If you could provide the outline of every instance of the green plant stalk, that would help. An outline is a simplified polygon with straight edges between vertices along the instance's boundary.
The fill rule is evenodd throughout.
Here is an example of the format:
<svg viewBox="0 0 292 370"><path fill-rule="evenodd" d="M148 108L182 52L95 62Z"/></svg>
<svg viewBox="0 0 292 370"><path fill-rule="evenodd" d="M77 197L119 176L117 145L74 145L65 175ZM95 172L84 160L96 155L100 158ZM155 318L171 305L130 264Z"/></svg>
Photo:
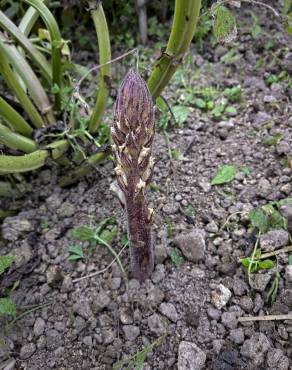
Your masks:
<svg viewBox="0 0 292 370"><path fill-rule="evenodd" d="M90 133L95 133L97 131L104 113L109 93L109 89L107 84L108 80L111 76L111 68L110 63L101 67L99 73L99 88L95 106L90 118L89 129ZM100 1L97 8L91 11L92 16L96 30L98 40L99 50L99 64L102 65L110 61L111 59L111 53L109 32L105 15Z"/></svg>
<svg viewBox="0 0 292 370"><path fill-rule="evenodd" d="M50 11L46 6L41 0L23 0L28 4L34 7L38 11L46 26L49 32L51 40L52 60L52 79L53 85L57 85L61 90L62 72L62 66L61 53L62 41L60 31L57 23L54 17ZM54 107L56 111L60 111L61 105L61 98L60 91L57 91L55 95L55 103Z"/></svg>
<svg viewBox="0 0 292 370"><path fill-rule="evenodd" d="M59 184L61 187L65 187L71 185L75 183L82 177L86 175L92 171L92 167L97 164L101 163L102 161L108 157L109 153L109 151L103 151L105 152L100 152L93 155L88 158L85 164L79 166L75 168L60 179Z"/></svg>
<svg viewBox="0 0 292 370"><path fill-rule="evenodd" d="M26 153L30 153L36 150L37 146L35 142L31 139L21 135L12 131L7 127L3 125L0 122L0 143L12 149L16 149L22 151Z"/></svg>
<svg viewBox="0 0 292 370"><path fill-rule="evenodd" d="M48 97L39 80L29 65L21 54L16 47L5 42L7 38L3 38L0 32L0 52L5 55L9 63L13 65L14 68L17 72L24 84L27 88L34 102L43 116L46 118L49 124L54 124L56 121L53 114L51 105L49 101Z"/></svg>
<svg viewBox="0 0 292 370"><path fill-rule="evenodd" d="M12 90L18 99L22 106L24 110L28 115L32 123L36 128L40 128L46 126L41 116L25 92L6 59L4 55L1 55L0 62L0 72L5 80L10 89Z"/></svg>
<svg viewBox="0 0 292 370"><path fill-rule="evenodd" d="M22 156L14 156L4 155L0 156L0 175L4 175L6 174L28 172L37 169L45 165L48 158L50 157L55 160L63 155L67 151L69 147L69 143L65 140L61 140L47 146L46 149L37 150L29 154L26 154Z"/></svg>
<svg viewBox="0 0 292 370"><path fill-rule="evenodd" d="M181 62L185 54L188 49L195 32L201 6L201 0L176 0L174 18L171 33L166 49L156 63L152 72L148 80L148 86L151 94L155 99L158 98Z"/></svg>
<svg viewBox="0 0 292 370"><path fill-rule="evenodd" d="M31 127L29 125L17 111L9 104L2 98L0 96L0 116L6 121L10 128L12 128L17 132L24 135L24 136L31 137L33 131Z"/></svg>
<svg viewBox="0 0 292 370"><path fill-rule="evenodd" d="M21 32L27 37L28 37L31 31L39 16L39 13L34 7L30 6L22 18L20 22L18 27ZM42 0L42 2L47 3L47 1Z"/></svg>
<svg viewBox="0 0 292 370"><path fill-rule="evenodd" d="M1 10L0 13L0 26L7 32L12 35L15 40L17 41L35 63L38 67L44 78L51 84L52 82L52 74L50 66L46 59L38 49L34 47L34 46L27 37L26 38L19 29Z"/></svg>

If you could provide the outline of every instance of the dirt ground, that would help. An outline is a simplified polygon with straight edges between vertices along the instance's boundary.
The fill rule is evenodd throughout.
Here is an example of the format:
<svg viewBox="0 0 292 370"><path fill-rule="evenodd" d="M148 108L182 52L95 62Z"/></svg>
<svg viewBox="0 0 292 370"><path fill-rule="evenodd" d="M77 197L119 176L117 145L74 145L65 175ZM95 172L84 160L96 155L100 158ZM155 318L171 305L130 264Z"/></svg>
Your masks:
<svg viewBox="0 0 292 370"><path fill-rule="evenodd" d="M32 176L33 192L27 195L22 211L16 216L5 219L2 225L1 253L22 256L13 267L0 278L1 291L19 281L19 286L11 295L20 307L42 305L19 319L10 328L1 320L0 370L6 361L15 361L14 369L40 370L113 369L114 363L149 348L143 369L216 370L253 369L292 370L292 270L288 262L288 253L277 254L277 267L253 274L253 283L249 284L247 273L238 258L252 253L257 237L248 220L249 211L259 206L292 197L292 170L287 164L292 145L292 123L291 88L285 79L266 82L270 75L278 76L283 71L292 72L291 38L282 33L275 20L268 20L266 11L259 11L262 34L255 39L249 33L241 32L233 46L214 46L206 43L201 54L193 47L188 64L189 70L201 72L192 82L177 78L165 94L171 99L184 99L177 91L183 91L185 83L194 87L214 86L223 89L242 84L242 98L234 104L236 111L215 119L208 113L193 107L182 128L175 128L168 132L170 148L180 149L183 158L170 160L165 136L158 132L154 144L154 153L157 160L152 186L147 195L150 204L155 210L153 233L155 240L156 267L151 279L142 284L130 278L127 288L117 263L109 265L113 258L105 247L98 246L82 261L68 262L68 247L76 242L72 240L71 230L82 225L96 225L109 216L116 218L121 233L112 244L117 253L121 250L121 235L126 233L125 216L116 197L109 189L114 179L112 162L107 162L76 186L64 189L57 185L58 169L53 165L43 170L38 177ZM275 250L292 244L286 229L268 231L259 238L262 251ZM225 164L235 165L238 171L233 181L223 185L210 186L211 181L219 167ZM291 320L241 321L244 316L289 315ZM279 287L273 304L266 299L277 272ZM292 204L287 204L279 210L292 224ZM121 254L122 263L129 273L129 253L126 247ZM105 269L91 278L74 281L78 278ZM282 138L274 145L267 145L267 139ZM234 58L229 52L234 47ZM159 338L154 347L149 346Z"/></svg>

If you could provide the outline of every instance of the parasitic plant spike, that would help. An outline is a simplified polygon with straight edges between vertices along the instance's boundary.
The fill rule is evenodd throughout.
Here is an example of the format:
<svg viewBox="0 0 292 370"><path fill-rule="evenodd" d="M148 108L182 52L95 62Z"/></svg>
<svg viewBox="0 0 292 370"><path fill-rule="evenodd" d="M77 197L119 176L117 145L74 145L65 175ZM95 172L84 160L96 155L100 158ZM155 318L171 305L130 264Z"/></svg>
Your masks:
<svg viewBox="0 0 292 370"><path fill-rule="evenodd" d="M124 196L125 204L124 204L127 214L129 243L130 241L131 264L133 276L141 282L148 278L151 274L154 266L154 253L151 234L151 227L153 210L148 208L146 204L145 195L146 186L150 181L152 174L154 163L151 153L151 147L154 135L155 128L154 121L154 111L152 99L146 83L141 76L132 70L130 70L123 81L120 87L114 109L114 121L111 130L113 142L113 150L117 166L115 170L119 187Z"/></svg>

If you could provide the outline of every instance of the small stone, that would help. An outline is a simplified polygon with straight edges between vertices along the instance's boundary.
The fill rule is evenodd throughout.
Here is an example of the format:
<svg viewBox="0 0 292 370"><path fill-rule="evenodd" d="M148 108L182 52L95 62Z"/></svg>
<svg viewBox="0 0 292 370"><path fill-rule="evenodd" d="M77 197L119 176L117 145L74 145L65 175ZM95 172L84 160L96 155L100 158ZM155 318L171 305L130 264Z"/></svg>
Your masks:
<svg viewBox="0 0 292 370"><path fill-rule="evenodd" d="M25 360L31 357L36 350L36 347L34 343L28 343L21 347L20 352L20 358L23 360Z"/></svg>
<svg viewBox="0 0 292 370"><path fill-rule="evenodd" d="M288 244L289 240L289 233L282 229L278 229L280 230L272 230L260 236L260 245L262 250L265 251L272 251Z"/></svg>
<svg viewBox="0 0 292 370"><path fill-rule="evenodd" d="M292 283L292 265L287 265L285 269L285 279L288 281L286 282Z"/></svg>
<svg viewBox="0 0 292 370"><path fill-rule="evenodd" d="M175 307L172 303L166 303L164 302L160 304L159 309L160 313L167 317L169 319L173 322L177 322L178 318L178 314Z"/></svg>
<svg viewBox="0 0 292 370"><path fill-rule="evenodd" d="M178 365L178 370L200 370L204 368L204 365L206 361L206 355L195 343L183 341L179 344L178 355L178 360L177 367Z"/></svg>
<svg viewBox="0 0 292 370"><path fill-rule="evenodd" d="M75 211L75 206L69 202L67 201L63 203L57 211L58 216L61 218L72 217L74 215Z"/></svg>
<svg viewBox="0 0 292 370"><path fill-rule="evenodd" d="M46 334L46 346L48 350L54 350L61 346L63 344L62 335L61 333L54 329L50 329L52 330L48 330Z"/></svg>
<svg viewBox="0 0 292 370"><path fill-rule="evenodd" d="M211 307L207 309L207 315L213 320L214 320L218 321L220 318L221 314L220 310L217 309L213 307Z"/></svg>
<svg viewBox="0 0 292 370"><path fill-rule="evenodd" d="M259 181L258 186L258 195L264 198L270 194L273 189L270 183L267 179L263 178L262 177Z"/></svg>
<svg viewBox="0 0 292 370"><path fill-rule="evenodd" d="M33 331L35 336L38 337L43 334L45 329L45 325L46 325L44 320L42 318L38 317L35 322L34 324Z"/></svg>
<svg viewBox="0 0 292 370"><path fill-rule="evenodd" d="M163 280L165 276L165 269L164 265L158 264L156 267L155 271L152 273L151 280L156 284Z"/></svg>
<svg viewBox="0 0 292 370"><path fill-rule="evenodd" d="M46 272L46 276L48 285L55 286L62 282L63 280L63 276L62 271L60 267L55 265L50 265L52 266L49 266Z"/></svg>
<svg viewBox="0 0 292 370"><path fill-rule="evenodd" d="M284 355L282 350L280 349L272 348L274 349L269 350L267 354L267 365L269 369L270 370L288 370L289 368L289 358Z"/></svg>
<svg viewBox="0 0 292 370"><path fill-rule="evenodd" d="M155 313L148 317L148 324L150 331L159 336L163 335L167 333L167 322L159 315Z"/></svg>
<svg viewBox="0 0 292 370"><path fill-rule="evenodd" d="M102 290L97 295L93 300L92 309L95 314L107 307L110 304L111 300L107 293L106 292Z"/></svg>
<svg viewBox="0 0 292 370"><path fill-rule="evenodd" d="M249 312L253 309L253 302L251 298L247 296L242 296L244 297L241 297L239 301L239 305L244 311Z"/></svg>
<svg viewBox="0 0 292 370"><path fill-rule="evenodd" d="M206 180L203 180L198 183L198 184L202 190L206 193L210 191L211 190L211 186L210 182Z"/></svg>
<svg viewBox="0 0 292 370"><path fill-rule="evenodd" d="M250 284L253 289L258 291L261 292L265 291L266 288L271 279L271 274L269 273L259 273L255 274L252 274L250 277Z"/></svg>
<svg viewBox="0 0 292 370"><path fill-rule="evenodd" d="M111 290L116 290L120 288L121 284L121 277L113 277L110 282L110 286Z"/></svg>
<svg viewBox="0 0 292 370"><path fill-rule="evenodd" d="M229 329L235 329L237 326L237 322L238 322L236 313L234 312L224 312L221 317L221 322L222 320L223 325Z"/></svg>
<svg viewBox="0 0 292 370"><path fill-rule="evenodd" d="M177 203L171 203L173 204L168 204L164 206L163 207L162 209L165 214L169 215L176 214L178 212L179 208L179 204Z"/></svg>
<svg viewBox="0 0 292 370"><path fill-rule="evenodd" d="M211 296L212 303L214 304L216 308L220 309L224 307L228 302L232 295L231 291L222 284L219 284L216 289L217 290L212 291Z"/></svg>
<svg viewBox="0 0 292 370"><path fill-rule="evenodd" d="M33 231L33 227L32 223L25 219L21 218L21 216L16 216L14 217L6 217L3 222L2 227L2 235L4 239L11 241L15 241L19 239L22 235L28 232Z"/></svg>
<svg viewBox="0 0 292 370"><path fill-rule="evenodd" d="M87 347L92 348L93 344L93 341L92 336L85 336L82 341Z"/></svg>
<svg viewBox="0 0 292 370"><path fill-rule="evenodd" d="M217 233L219 229L218 228L217 224L212 220L211 222L206 225L206 231L212 233Z"/></svg>
<svg viewBox="0 0 292 370"><path fill-rule="evenodd" d="M93 316L93 312L92 312L90 304L85 298L86 297L81 297L80 300L73 305L73 311L85 319L88 319Z"/></svg>
<svg viewBox="0 0 292 370"><path fill-rule="evenodd" d="M155 286L151 286L147 292L147 299L150 305L155 306L161 303L164 299L164 293L162 290Z"/></svg>
<svg viewBox="0 0 292 370"><path fill-rule="evenodd" d="M264 358L266 353L270 348L270 343L268 339L264 334L260 333L256 333L249 339L245 340L241 348L240 354L253 361L253 365L262 365L264 361Z"/></svg>
<svg viewBox="0 0 292 370"><path fill-rule="evenodd" d="M244 333L242 328L237 328L239 329L232 329L229 336L231 341L235 343L236 344L242 344L244 341Z"/></svg>
<svg viewBox="0 0 292 370"><path fill-rule="evenodd" d="M71 277L68 275L66 275L63 280L61 287L61 292L63 293L67 293L72 291L73 289L73 283Z"/></svg>
<svg viewBox="0 0 292 370"><path fill-rule="evenodd" d="M55 212L57 208L59 208L62 202L62 197L61 199L60 194L53 194L48 198L46 199L46 203L48 208L50 211Z"/></svg>
<svg viewBox="0 0 292 370"><path fill-rule="evenodd" d="M183 199L181 195L180 194L176 194L175 199L178 203L179 202Z"/></svg>
<svg viewBox="0 0 292 370"><path fill-rule="evenodd" d="M129 307L122 307L120 310L120 320L122 324L128 325L133 323L133 317L132 312Z"/></svg>
<svg viewBox="0 0 292 370"><path fill-rule="evenodd" d="M190 233L186 234L182 234L175 238L174 240L174 244L175 244L179 247L186 259L187 259L193 262L197 262L202 259L203 259L205 251L206 246L205 241L205 234L204 230L199 229L195 229Z"/></svg>
<svg viewBox="0 0 292 370"><path fill-rule="evenodd" d="M18 268L24 265L29 262L32 258L33 257L33 253L31 248L29 244L26 242L25 242L19 247L17 247L11 250L10 255L15 256L15 260L14 263L16 268Z"/></svg>
<svg viewBox="0 0 292 370"><path fill-rule="evenodd" d="M289 183L288 183L284 185L280 188L280 191L286 195L287 195L291 194L292 190L292 185Z"/></svg>
<svg viewBox="0 0 292 370"><path fill-rule="evenodd" d="M136 339L140 334L140 330L138 326L130 325L124 325L123 328L122 328L126 339L130 341L135 341Z"/></svg>
<svg viewBox="0 0 292 370"><path fill-rule="evenodd" d="M162 244L157 244L155 247L155 252L154 250L155 255L155 259L156 263L160 264L164 262L167 259L168 255L168 251L166 246Z"/></svg>
<svg viewBox="0 0 292 370"><path fill-rule="evenodd" d="M249 290L247 284L243 280L236 277L235 276L233 283L233 291L235 295L240 296L244 295Z"/></svg>

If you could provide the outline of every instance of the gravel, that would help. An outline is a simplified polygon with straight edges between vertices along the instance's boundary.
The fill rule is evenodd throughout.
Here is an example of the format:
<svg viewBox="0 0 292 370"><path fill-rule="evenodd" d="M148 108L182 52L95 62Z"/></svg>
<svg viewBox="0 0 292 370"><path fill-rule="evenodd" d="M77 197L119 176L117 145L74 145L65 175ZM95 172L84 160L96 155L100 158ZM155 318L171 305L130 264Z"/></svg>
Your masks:
<svg viewBox="0 0 292 370"><path fill-rule="evenodd" d="M193 262L197 262L203 259L205 251L206 246L205 241L205 231L200 229L194 229L193 231L187 234L180 235L174 239L174 244L179 247L183 254L186 259Z"/></svg>
<svg viewBox="0 0 292 370"><path fill-rule="evenodd" d="M178 370L202 370L206 361L206 355L196 344L191 342L184 341L179 344L178 355L178 362L177 364Z"/></svg>

